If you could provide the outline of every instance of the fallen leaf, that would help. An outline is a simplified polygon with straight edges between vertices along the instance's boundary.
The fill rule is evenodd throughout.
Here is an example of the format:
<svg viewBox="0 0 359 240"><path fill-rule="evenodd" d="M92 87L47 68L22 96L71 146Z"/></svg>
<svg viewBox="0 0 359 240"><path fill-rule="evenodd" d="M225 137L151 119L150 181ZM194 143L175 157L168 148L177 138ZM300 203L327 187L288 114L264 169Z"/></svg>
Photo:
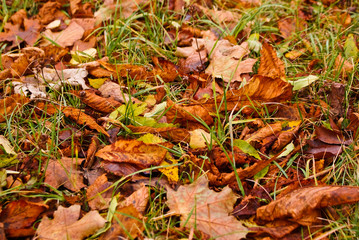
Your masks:
<svg viewBox="0 0 359 240"><path fill-rule="evenodd" d="M265 206L259 208L258 207L256 217L265 221L273 221L277 219L287 219L292 222L296 222L304 226L308 226L317 221L317 211L322 208L343 204L359 202L359 187L347 186L319 186L317 187L313 187L301 188L283 196L279 199L272 202Z"/></svg>
<svg viewBox="0 0 359 240"><path fill-rule="evenodd" d="M123 140L121 139L110 145L108 145L101 149L96 153L96 156L101 158L112 163L124 163L131 164L137 166L141 168L147 168L153 166L158 166L164 159L168 150L156 144L147 144L141 141L133 140ZM166 143L162 143L162 145L166 145Z"/></svg>
<svg viewBox="0 0 359 240"><path fill-rule="evenodd" d="M355 61L354 62L358 59L359 55L359 50L356 44L353 34L349 34L345 42L344 46L345 56L347 59L351 58Z"/></svg>
<svg viewBox="0 0 359 240"><path fill-rule="evenodd" d="M339 132L335 132L337 131L330 130L322 126L316 126L315 128L315 132L317 136L318 139L325 143L330 144L335 144L342 145L340 144L349 145L353 142L352 141L351 139L347 139Z"/></svg>
<svg viewBox="0 0 359 240"><path fill-rule="evenodd" d="M168 122L173 123L179 123L183 126L192 128L195 127L194 123L199 124L199 120L201 120L207 124L207 125L211 125L213 122L213 118L211 117L206 109L199 105L189 106L181 106L174 103L170 100L168 100L167 103L167 108L169 108L170 109L166 112L166 116L168 120Z"/></svg>
<svg viewBox="0 0 359 240"><path fill-rule="evenodd" d="M342 77L345 78L348 74L349 73L353 71L354 67L354 66L352 62L350 62L343 57L342 56L340 53L335 60L334 69L335 67L336 72L339 72Z"/></svg>
<svg viewBox="0 0 359 240"><path fill-rule="evenodd" d="M286 76L285 75L285 69L284 64L278 57L276 52L272 46L265 42L262 45L260 61L260 65L258 71L258 75L260 75L274 79L278 78L284 81L285 81Z"/></svg>
<svg viewBox="0 0 359 240"><path fill-rule="evenodd" d="M181 226L185 226L189 228L194 227L216 239L228 240L245 238L248 231L237 219L229 214L233 211L233 206L236 201L236 196L228 186L224 188L221 192L215 192L208 188L208 180L203 176L202 176L190 185L180 186L177 191L167 188L167 204L169 207L171 212L176 214L181 215Z"/></svg>
<svg viewBox="0 0 359 240"><path fill-rule="evenodd" d="M35 231L33 225L42 212L48 209L47 205L24 200L19 200L11 202L4 208L0 212L0 220L4 225L4 229L7 237L11 238L15 238L30 237L34 235Z"/></svg>
<svg viewBox="0 0 359 240"><path fill-rule="evenodd" d="M101 85L98 90L102 93L102 96L107 97L112 97L113 99L122 103L128 103L130 100L136 103L141 103L141 101L131 96L126 93L124 93L123 88L119 84L109 81L107 81Z"/></svg>
<svg viewBox="0 0 359 240"><path fill-rule="evenodd" d="M18 12L19 13L20 13L22 19L19 23L18 21L13 24L10 22L6 23L4 27L5 31L5 32L0 33L0 41L3 42L7 41L8 42L12 42L12 44L10 48L14 46L19 44L24 41L30 46L33 46L37 40L40 36L39 32L41 27L38 21L38 20L31 19L27 19L26 16L26 11L23 9Z"/></svg>
<svg viewBox="0 0 359 240"><path fill-rule="evenodd" d="M309 76L295 80L296 81L289 81L287 82L293 85L293 91L296 91L308 86L312 83L318 80L320 78L318 77L313 75L309 75Z"/></svg>
<svg viewBox="0 0 359 240"><path fill-rule="evenodd" d="M83 176L82 172L78 170L78 167L84 159L78 159L64 157L61 159L50 160L47 166L45 174L45 181L43 181L56 189L63 185L72 191L76 192L86 186L83 182Z"/></svg>
<svg viewBox="0 0 359 240"><path fill-rule="evenodd" d="M266 77L259 75L255 75L246 85L238 90L233 90L226 93L226 105L223 104L219 105L224 96L219 94L216 99L209 99L200 104L209 111L213 113L217 112L217 109L231 111L234 109L238 110L246 106L247 108L242 111L243 114L248 114L254 111L248 107L258 107L261 102L278 102L290 100L292 95L292 85L278 78L274 79Z"/></svg>
<svg viewBox="0 0 359 240"><path fill-rule="evenodd" d="M115 239L134 239L141 235L145 228L143 223L141 219L143 218L141 214L132 205L128 205L130 206L120 207L116 208L116 211L113 218L111 227L105 234L101 235L100 240Z"/></svg>
<svg viewBox="0 0 359 240"><path fill-rule="evenodd" d="M81 109L77 109L69 106L61 109L61 110L65 115L67 117L71 119L77 123L81 125L84 125L101 133L108 137L109 137L109 135L103 127L97 124L96 120L92 117L82 112Z"/></svg>
<svg viewBox="0 0 359 240"><path fill-rule="evenodd" d="M19 111L22 106L28 102L29 102L29 99L25 97L18 94L15 94L8 97L4 98L0 100L0 122L5 122L8 118L9 116L18 111Z"/></svg>
<svg viewBox="0 0 359 240"><path fill-rule="evenodd" d="M111 201L113 192L113 188L111 187L112 183L108 181L106 174L103 174L96 179L95 182L88 187L86 195L88 202L89 205L92 210L101 210L106 209L108 208Z"/></svg>
<svg viewBox="0 0 359 240"><path fill-rule="evenodd" d="M53 32L49 29L45 30L43 33L43 35L47 41L55 42L55 43L64 48L66 47L73 46L74 43L82 38L85 31L79 24L75 22L71 22L68 27L64 30L60 32Z"/></svg>
<svg viewBox="0 0 359 240"><path fill-rule="evenodd" d="M190 133L191 135L189 144L191 148L193 148L194 149L207 147L207 145L211 145L215 144L214 138L213 140L211 136L211 135L202 129L196 129L192 131L190 131Z"/></svg>
<svg viewBox="0 0 359 240"><path fill-rule="evenodd" d="M135 191L122 202L121 203L120 202L118 207L132 206L141 214L145 214L145 211L147 207L150 196L150 194L149 196L150 191L147 186L142 186L142 187Z"/></svg>
<svg viewBox="0 0 359 240"><path fill-rule="evenodd" d="M74 91L73 93L79 97L80 97L81 101L90 107L98 111L106 113L110 113L112 112L121 105L123 105L121 103L113 99L109 98L105 98L97 95L97 94L90 90L84 90L80 91Z"/></svg>
<svg viewBox="0 0 359 240"><path fill-rule="evenodd" d="M60 206L58 208L54 213L54 219L50 220L46 215L42 220L36 232L37 238L42 239L50 239L65 240L69 239L76 240L81 240L94 233L105 225L106 221L107 220L103 219L97 211L91 211L86 214L79 220L81 207L78 205L73 205L67 208Z"/></svg>
<svg viewBox="0 0 359 240"><path fill-rule="evenodd" d="M278 21L278 27L281 34L284 39L286 39L292 36L293 32L294 34L296 30L296 26L295 19L291 18L286 18Z"/></svg>
<svg viewBox="0 0 359 240"><path fill-rule="evenodd" d="M46 25L55 20L56 19L62 19L63 21L67 19L69 19L68 18L65 13L61 11L61 8L62 6L60 2L46 2L41 8L37 17L38 17L39 21L44 25Z"/></svg>
<svg viewBox="0 0 359 240"><path fill-rule="evenodd" d="M234 45L227 40L219 40L216 45L212 45L214 49L207 49L207 51L212 52L210 58L210 63L204 72L211 75L216 78L222 78L225 82L229 82L242 81L241 74L247 73L251 73L253 66L257 60L249 58L244 60L243 58L249 53L248 43L244 42L240 45Z"/></svg>

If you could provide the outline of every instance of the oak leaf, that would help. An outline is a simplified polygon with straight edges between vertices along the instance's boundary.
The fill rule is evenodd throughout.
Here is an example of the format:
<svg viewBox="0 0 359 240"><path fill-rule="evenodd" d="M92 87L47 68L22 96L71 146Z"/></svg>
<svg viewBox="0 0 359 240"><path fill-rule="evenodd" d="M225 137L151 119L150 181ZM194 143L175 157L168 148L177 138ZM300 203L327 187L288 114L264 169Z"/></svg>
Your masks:
<svg viewBox="0 0 359 240"><path fill-rule="evenodd" d="M79 220L81 207L78 205L73 205L67 208L60 206L58 208L54 213L54 219L50 220L46 215L42 220L36 232L37 238L40 239L48 239L65 240L69 239L74 240L81 240L94 233L105 225L106 220L101 217L97 211L90 211Z"/></svg>
<svg viewBox="0 0 359 240"><path fill-rule="evenodd" d="M189 185L179 187L177 191L167 188L167 204L169 207L171 212L181 215L181 226L194 227L216 239L222 240L226 239L229 240L240 239L245 237L248 231L237 219L229 214L233 209L233 206L237 199L235 195L228 186L218 193L208 188L208 181L203 175L193 183Z"/></svg>

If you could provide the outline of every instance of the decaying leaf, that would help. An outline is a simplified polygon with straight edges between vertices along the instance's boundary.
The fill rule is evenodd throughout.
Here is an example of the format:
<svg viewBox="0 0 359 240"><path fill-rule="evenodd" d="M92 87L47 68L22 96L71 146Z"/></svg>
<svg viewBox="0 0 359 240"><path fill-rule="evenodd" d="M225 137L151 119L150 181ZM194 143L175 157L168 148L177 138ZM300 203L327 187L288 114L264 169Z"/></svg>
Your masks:
<svg viewBox="0 0 359 240"><path fill-rule="evenodd" d="M56 189L63 185L67 188L73 191L78 191L85 186L83 182L83 177L82 172L78 171L78 167L84 159L79 159L63 157L62 159L50 160L45 173L45 183L50 185Z"/></svg>
<svg viewBox="0 0 359 240"><path fill-rule="evenodd" d="M164 148L156 144L147 144L141 141L133 140L124 140L120 139L114 143L103 148L99 150L96 154L96 156L101 158L112 163L124 163L131 164L137 166L141 168L147 168L151 166L157 166L164 160L167 150ZM166 146L166 143L161 144Z"/></svg>
<svg viewBox="0 0 359 240"><path fill-rule="evenodd" d="M0 213L0 222L4 223L4 229L7 237L12 238L17 238L33 236L35 232L33 225L42 212L48 209L47 205L41 203L37 203L24 200L19 200L17 201L13 201L8 204Z"/></svg>
<svg viewBox="0 0 359 240"><path fill-rule="evenodd" d="M68 117L74 121L81 125L85 125L92 129L97 130L98 132L103 134L109 137L109 135L103 127L97 124L96 120L90 116L82 112L81 109L77 109L72 107L66 107L60 110L66 115L64 116Z"/></svg>
<svg viewBox="0 0 359 240"><path fill-rule="evenodd" d="M46 215L42 220L36 232L37 238L40 239L50 239L65 240L69 239L76 240L81 240L94 233L105 225L106 220L101 217L97 211L91 211L86 214L79 220L81 207L78 205L73 205L67 208L60 206L58 208L54 213L54 219L50 220Z"/></svg>
<svg viewBox="0 0 359 240"><path fill-rule="evenodd" d="M97 178L93 184L88 187L86 196L88 200L89 207L93 210L102 210L108 208L111 200L112 198L113 188L111 187L112 183L108 181L106 174L103 174Z"/></svg>
<svg viewBox="0 0 359 240"><path fill-rule="evenodd" d="M221 40L212 45L214 49L208 49L208 51L212 53L210 57L210 63L205 72L217 78L222 78L225 82L229 82L242 81L241 75L245 73L251 73L253 66L257 60L251 58L243 59L249 52L248 42L245 42L240 45L234 45L227 40Z"/></svg>
<svg viewBox="0 0 359 240"><path fill-rule="evenodd" d="M359 202L359 187L349 186L319 186L317 187L311 187L298 189L264 206L257 209L257 218L267 221L272 221L276 219L287 219L293 222L296 222L302 225L308 226L317 221L317 213L321 208L343 204Z"/></svg>
<svg viewBox="0 0 359 240"><path fill-rule="evenodd" d="M79 98L80 96L81 101L87 105L98 111L106 113L110 113L112 112L121 105L121 103L113 99L109 98L104 98L100 96L97 95L97 94L90 90L85 90L81 91L74 92Z"/></svg>
<svg viewBox="0 0 359 240"><path fill-rule="evenodd" d="M278 79L285 80L286 76L285 75L285 69L284 64L278 57L276 52L272 46L265 42L262 45L260 64L258 71L258 75L260 75L274 79Z"/></svg>
<svg viewBox="0 0 359 240"><path fill-rule="evenodd" d="M202 176L190 185L182 186L176 191L175 191L167 187L167 203L170 209L170 211L181 216L181 226L194 227L208 234L215 239L227 239L227 240L244 238L248 231L235 217L228 215L233 210L233 206L236 200L236 196L228 186L224 188L221 192L216 193L208 188L208 180L203 176Z"/></svg>
<svg viewBox="0 0 359 240"><path fill-rule="evenodd" d="M134 239L138 237L142 233L145 228L142 222L142 216L136 209L133 205L122 207L117 207L115 215L112 221L112 224L109 230L99 238L100 240L115 239Z"/></svg>
<svg viewBox="0 0 359 240"><path fill-rule="evenodd" d="M25 97L18 94L15 94L0 100L0 122L3 122L7 120L10 115L17 111L25 104L29 101L29 99Z"/></svg>

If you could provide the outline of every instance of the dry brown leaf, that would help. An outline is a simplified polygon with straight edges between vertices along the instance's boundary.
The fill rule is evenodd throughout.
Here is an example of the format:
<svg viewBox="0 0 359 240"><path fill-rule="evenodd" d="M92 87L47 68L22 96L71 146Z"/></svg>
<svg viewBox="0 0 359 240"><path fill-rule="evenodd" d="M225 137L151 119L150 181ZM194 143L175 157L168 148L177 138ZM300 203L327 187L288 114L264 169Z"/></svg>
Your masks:
<svg viewBox="0 0 359 240"><path fill-rule="evenodd" d="M262 102L276 102L287 101L291 99L292 93L292 85L278 78L274 79L266 77L259 75L255 75L246 85L238 90L233 90L226 93L226 106L223 104L219 106L224 96L220 95L215 99L210 99L200 104L210 112L216 112L216 106L222 111L226 109L231 112L234 108L238 110L245 106L250 106L257 107ZM252 109L246 108L243 112L245 115L254 111Z"/></svg>
<svg viewBox="0 0 359 240"><path fill-rule="evenodd" d="M296 24L294 19L290 18L286 18L278 21L278 27L281 34L284 39L286 39L290 37L294 32L295 34L296 28Z"/></svg>
<svg viewBox="0 0 359 240"><path fill-rule="evenodd" d="M266 125L266 126L260 129L254 133L245 137L245 139L248 143L257 142L258 142L269 136L278 134L278 133L282 131L282 122L277 122L275 123Z"/></svg>
<svg viewBox="0 0 359 240"><path fill-rule="evenodd" d="M348 74L348 73L352 72L354 68L354 67L353 63L347 60L339 54L335 60L335 62L334 67L337 72L340 72L341 75L344 79Z"/></svg>
<svg viewBox="0 0 359 240"><path fill-rule="evenodd" d="M64 48L66 47L73 46L74 43L82 38L85 31L79 24L73 21L72 21L66 29L60 32L52 32L51 30L47 29L47 30L43 32L44 37L49 39L53 42L57 43L60 46Z"/></svg>
<svg viewBox="0 0 359 240"><path fill-rule="evenodd" d="M220 192L215 192L208 188L208 180L203 176L202 176L190 185L180 186L177 191L167 188L167 204L169 207L171 212L176 214L181 215L181 226L194 227L216 239L221 240L237 240L245 237L248 231L235 217L229 215L232 211L237 198L230 188L227 186Z"/></svg>
<svg viewBox="0 0 359 240"><path fill-rule="evenodd" d="M100 240L117 239L136 239L145 229L141 219L143 218L141 214L131 205L123 207L118 207L115 213L115 217L113 218L111 228L99 238Z"/></svg>
<svg viewBox="0 0 359 240"><path fill-rule="evenodd" d="M108 145L101 149L96 153L96 156L113 163L125 163L132 164L141 168L147 168L153 166L158 166L164 159L167 152L166 149L156 144L147 144L141 141L133 140L123 140L121 139L110 145ZM166 142L161 144L166 145Z"/></svg>
<svg viewBox="0 0 359 240"><path fill-rule="evenodd" d="M40 22L44 25L48 24L56 19L60 19L64 21L64 20L68 19L68 18L65 13L61 11L61 3L57 2L58 1L53 2L49 2L49 1L45 3L39 11L38 18Z"/></svg>
<svg viewBox="0 0 359 240"><path fill-rule="evenodd" d="M108 181L106 174L103 174L96 179L95 182L88 187L86 195L88 202L89 205L92 210L100 210L107 209L109 206L110 202L112 198L113 188L111 187L112 183Z"/></svg>
<svg viewBox="0 0 359 240"><path fill-rule="evenodd" d="M92 9L92 5L89 3L82 4L82 0L70 0L70 7L72 16L81 17L89 17L89 18L93 17Z"/></svg>
<svg viewBox="0 0 359 240"><path fill-rule="evenodd" d="M38 20L30 19L26 19L26 11L22 9L18 13L17 19L11 22L7 22L4 26L5 32L0 33L0 42L12 42L12 44L9 48L19 44L24 40L29 46L33 46L35 42L36 42L40 35L39 31L41 27Z"/></svg>
<svg viewBox="0 0 359 240"><path fill-rule="evenodd" d="M35 222L41 213L48 209L47 205L41 203L37 203L24 200L14 201L10 202L7 206L0 211L0 222L4 223L4 229L7 237L12 238L30 237L34 235L35 231L33 227L34 222Z"/></svg>
<svg viewBox="0 0 359 240"><path fill-rule="evenodd" d="M200 119L204 121L207 125L211 125L213 122L213 118L211 117L206 109L199 105L187 106L181 106L174 103L170 100L168 100L167 103L167 108L169 108L170 109L166 112L166 116L168 120L168 122L173 123L179 123L183 126L190 129L196 129L196 126L193 124L199 124L199 121L196 119Z"/></svg>
<svg viewBox="0 0 359 240"><path fill-rule="evenodd" d="M120 204L119 202L119 207L132 206L141 214L145 214L145 211L147 207L150 196L149 194L150 192L148 188L149 187L143 186L142 187L134 192L122 202Z"/></svg>
<svg viewBox="0 0 359 240"><path fill-rule="evenodd" d="M7 120L9 116L15 112L16 112L25 104L29 102L29 99L24 96L17 94L15 94L0 100L0 122L3 122Z"/></svg>
<svg viewBox="0 0 359 240"><path fill-rule="evenodd" d="M142 103L141 101L133 97L131 97L126 93L123 92L123 86L122 88L119 84L109 81L108 81L101 85L101 86L98 90L101 92L102 96L106 97L111 97L115 100L122 103L128 103L130 100L135 103Z"/></svg>
<svg viewBox="0 0 359 240"><path fill-rule="evenodd" d="M258 71L258 75L260 75L271 78L276 79L278 78L284 81L286 77L285 74L285 69L284 64L278 57L276 52L272 46L265 42L262 45L260 61L260 65Z"/></svg>
<svg viewBox="0 0 359 240"><path fill-rule="evenodd" d="M286 195L279 199L272 202L267 205L257 209L257 218L266 221L273 221L277 219L287 219L293 222L296 222L302 225L308 226L317 221L317 217L316 213L322 208L343 204L359 202L359 187L349 186L322 186L320 187L311 187L298 189Z"/></svg>
<svg viewBox="0 0 359 240"><path fill-rule="evenodd" d="M81 101L90 107L98 111L105 113L110 113L112 112L121 105L123 105L121 103L115 100L110 98L106 98L99 96L94 92L91 90L84 90L80 91L74 91L73 93L79 97L80 97Z"/></svg>
<svg viewBox="0 0 359 240"><path fill-rule="evenodd" d="M63 157L62 159L50 160L46 169L45 176L45 182L56 189L63 185L67 188L75 192L80 190L82 188L87 186L83 182L83 176L82 172L78 170L78 167L84 159L76 158L78 159L72 158Z"/></svg>
<svg viewBox="0 0 359 240"><path fill-rule="evenodd" d="M68 240L68 239L75 240L81 240L94 233L105 225L106 221L107 220L103 219L97 211L91 211L84 216L79 220L81 207L78 205L72 205L71 207L67 208L60 206L58 208L54 213L54 219L50 220L46 215L42 220L36 232L37 238L40 239L45 239Z"/></svg>
<svg viewBox="0 0 359 240"><path fill-rule="evenodd" d="M318 139L325 143L330 144L335 144L339 145L343 144L345 145L349 145L353 142L352 141L351 139L346 139L340 132L336 131L330 130L322 126L315 126L315 132L317 136Z"/></svg>
<svg viewBox="0 0 359 240"><path fill-rule="evenodd" d="M144 126L138 126L129 125L125 126L127 127L134 133L147 133L158 134L163 138L168 139L175 142L189 142L190 136L190 132L187 130L182 128L172 127L168 127L156 128Z"/></svg>
<svg viewBox="0 0 359 240"><path fill-rule="evenodd" d="M216 78L222 78L226 82L232 81L230 82L242 81L241 74L247 73L251 73L253 66L257 60L250 58L243 60L243 59L249 52L248 42L244 42L240 45L234 45L227 40L219 40L215 46L212 53L210 57L210 63L204 72L211 75ZM212 49L207 49L207 51L212 51Z"/></svg>
<svg viewBox="0 0 359 240"><path fill-rule="evenodd" d="M103 127L97 124L96 120L92 117L82 112L81 109L78 109L71 107L68 106L61 109L61 110L65 115L67 117L71 119L77 123L81 125L85 125L92 129L97 130L98 132L103 134L109 137L109 135Z"/></svg>

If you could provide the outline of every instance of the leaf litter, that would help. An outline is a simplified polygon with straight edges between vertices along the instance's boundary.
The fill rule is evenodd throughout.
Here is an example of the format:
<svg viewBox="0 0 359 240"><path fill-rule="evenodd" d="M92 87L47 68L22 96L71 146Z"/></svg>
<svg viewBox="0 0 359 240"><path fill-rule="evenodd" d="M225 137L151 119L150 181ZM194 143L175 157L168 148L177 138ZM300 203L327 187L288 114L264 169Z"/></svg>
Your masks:
<svg viewBox="0 0 359 240"><path fill-rule="evenodd" d="M358 51L358 35L354 32L346 33L334 44L340 51L325 58L317 53L324 48L317 38L305 31L313 21L319 5L313 1L297 3L297 16L270 17L259 14L245 20L253 9L270 6L261 1L203 2L168 1L168 5L149 1L59 1L36 1L37 14L21 9L11 15L1 16L0 109L1 138L0 151L0 193L3 198L0 202L0 238L33 237L39 239L85 239L92 236L101 239L155 239L164 237L170 239L283 239L322 238L336 231L327 229L327 222L339 219L335 215L345 214L346 205L358 202L358 188L352 182L337 180L337 176L352 170L356 175L356 165L359 115L356 105L357 91L353 82L357 77ZM355 25L356 8L351 7L343 14L346 4L321 1L330 16L316 15L322 26L331 20L333 31ZM158 12L174 14L168 22L162 24L157 46L141 32L150 32L149 24L156 24ZM259 19L265 30L261 32L253 19ZM143 60L137 61L141 51L146 52ZM198 27L190 23L204 20ZM115 36L130 38L117 41ZM353 235L349 227L345 232Z"/></svg>

